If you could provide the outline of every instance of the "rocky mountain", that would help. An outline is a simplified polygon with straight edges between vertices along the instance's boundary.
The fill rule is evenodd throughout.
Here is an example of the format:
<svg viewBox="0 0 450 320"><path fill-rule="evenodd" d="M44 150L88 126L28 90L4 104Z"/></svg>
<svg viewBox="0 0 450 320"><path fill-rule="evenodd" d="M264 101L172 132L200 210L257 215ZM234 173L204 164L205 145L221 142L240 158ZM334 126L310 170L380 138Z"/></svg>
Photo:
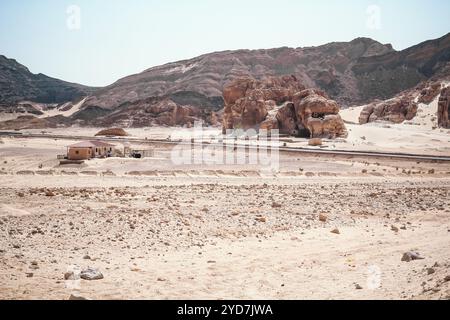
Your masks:
<svg viewBox="0 0 450 320"><path fill-rule="evenodd" d="M55 109L57 114L62 108L69 123L76 123L80 125L121 125L125 127L160 125L190 125L200 118L210 124L220 123L225 105L223 90L236 79L249 78L262 81L271 77L294 76L304 88L314 88L322 91L343 108L354 105L364 105L389 99L414 88L420 88L424 84L450 78L450 33L441 38L424 42L402 51L395 51L390 44L382 44L369 38L358 38L349 42L335 42L316 47L226 51L213 53L148 69L141 73L124 78L107 87L95 89L54 79L41 74L35 75L14 60L0 56L0 109L6 105L6 112L15 112L19 109L26 111L25 115L33 114L33 108L39 113L46 109ZM366 119L394 119L399 122L404 118L395 114L403 114L406 119L414 114L414 105L401 101L392 101L392 113L386 112L383 104L376 105ZM37 107L16 103L24 101L56 105ZM424 100L435 95L434 89L430 87L430 92L424 94ZM61 103L75 100L83 101L74 108L74 103L67 105Z"/></svg>
<svg viewBox="0 0 450 320"><path fill-rule="evenodd" d="M94 92L95 88L92 88L55 79L42 74L33 74L24 66L19 63L15 60L9 59L0 54L0 104L11 106L24 101L30 101L40 103L62 103L81 99Z"/></svg>
<svg viewBox="0 0 450 320"><path fill-rule="evenodd" d="M344 107L352 105L369 103L374 99L387 99L404 90L415 86L420 82L443 73L449 75L450 63L450 34L439 39L428 41L402 51L395 51L390 44L384 45L369 38L359 38L349 42L336 42L317 47L301 48L282 48L263 50L243 50L218 52L204 55L193 59L172 63L149 69L139 74L124 78L109 86L97 91L85 101L84 108L116 109L125 103L140 101L156 96L164 96L179 104L218 110L224 107L222 96L223 87L235 79L248 76L257 79L272 76L295 75L304 86L321 89Z"/></svg>

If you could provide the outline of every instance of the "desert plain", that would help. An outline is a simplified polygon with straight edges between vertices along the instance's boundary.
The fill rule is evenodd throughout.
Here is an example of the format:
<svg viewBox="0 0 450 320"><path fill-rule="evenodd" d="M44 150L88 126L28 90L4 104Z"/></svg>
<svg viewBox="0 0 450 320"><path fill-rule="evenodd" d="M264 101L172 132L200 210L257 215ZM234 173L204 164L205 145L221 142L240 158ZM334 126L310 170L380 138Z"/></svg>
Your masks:
<svg viewBox="0 0 450 320"><path fill-rule="evenodd" d="M141 159L122 158L92 159L81 165L60 166L56 156L65 152L66 146L77 141L74 136L93 136L100 128L67 128L43 130L21 130L23 134L39 134L33 137L5 135L0 139L0 299L381 299L450 299L450 165L448 161L287 152L279 152L279 171L269 172L255 165L174 165L170 157L173 145L155 142L144 146L153 150L152 157ZM324 141L324 149L385 151L442 156L450 156L450 142L447 130L433 128L425 123L393 125L374 124L362 126L351 123L352 110L342 113L350 133L347 139ZM183 129L171 128L129 129L128 143L142 148L142 139L172 139ZM76 272L90 267L102 273L103 279L89 281L78 277ZM307 139L294 139L285 142L285 146L308 148ZM416 252L423 260L401 261L406 252Z"/></svg>

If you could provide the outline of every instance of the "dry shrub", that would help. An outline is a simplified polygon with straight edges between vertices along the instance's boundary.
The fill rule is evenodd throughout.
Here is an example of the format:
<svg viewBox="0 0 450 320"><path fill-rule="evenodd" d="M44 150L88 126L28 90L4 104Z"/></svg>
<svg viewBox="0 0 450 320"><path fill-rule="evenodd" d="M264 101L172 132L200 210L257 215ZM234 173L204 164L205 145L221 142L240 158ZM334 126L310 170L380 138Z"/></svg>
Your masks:
<svg viewBox="0 0 450 320"><path fill-rule="evenodd" d="M108 129L102 130L95 135L96 136L128 136L128 134L124 129L120 128L112 128Z"/></svg>
<svg viewBox="0 0 450 320"><path fill-rule="evenodd" d="M322 146L323 142L322 143L322 139L318 138L313 138L309 140L308 145L311 146Z"/></svg>

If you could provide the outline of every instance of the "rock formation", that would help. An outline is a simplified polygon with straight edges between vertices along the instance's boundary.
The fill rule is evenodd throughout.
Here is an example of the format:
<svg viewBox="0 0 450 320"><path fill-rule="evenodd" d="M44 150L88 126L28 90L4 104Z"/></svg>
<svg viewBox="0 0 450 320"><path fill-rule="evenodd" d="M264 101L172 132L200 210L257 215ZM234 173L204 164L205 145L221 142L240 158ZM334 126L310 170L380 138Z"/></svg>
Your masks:
<svg viewBox="0 0 450 320"><path fill-rule="evenodd" d="M365 106L361 113L359 120L359 124L365 124L370 122L381 121L386 121L396 123L401 123L407 120L411 120L415 117L417 113L418 107L417 103L415 103L413 98L409 96L403 97L397 97L389 100L383 101L377 101Z"/></svg>
<svg viewBox="0 0 450 320"><path fill-rule="evenodd" d="M257 80L249 78L238 79L224 88L224 100L226 104L223 117L223 132L235 129L263 129L267 130L279 129L280 133L295 136L301 136L313 138L326 138L347 137L347 131L339 113L339 105L334 101L329 99L324 92L312 89L307 89L299 82L295 76L285 76L281 77L270 77L263 80Z"/></svg>
<svg viewBox="0 0 450 320"><path fill-rule="evenodd" d="M425 42L401 51L395 51L390 44L382 44L369 38L358 38L348 42L335 42L315 47L295 48L286 47L263 50L243 50L216 52L191 59L154 67L135 75L131 75L95 92L86 101L84 107L95 106L104 109L114 109L126 102L134 102L156 96L166 96L178 104L220 110L225 105L222 96L224 86L238 78L247 77L261 79L267 76L280 76L293 74L306 86L323 90L341 105L346 106L367 104L376 99L384 100L393 97L400 92L413 87L422 81L427 80L439 73L449 65L450 33L442 38Z"/></svg>
<svg viewBox="0 0 450 320"><path fill-rule="evenodd" d="M418 100L419 103L430 104L441 92L441 82L434 82L422 89L420 94Z"/></svg>
<svg viewBox="0 0 450 320"><path fill-rule="evenodd" d="M449 86L442 89L438 104L438 123L439 127L448 128L450 128L450 86Z"/></svg>
<svg viewBox="0 0 450 320"><path fill-rule="evenodd" d="M334 101L329 99L326 94L320 91L309 89L296 94L293 99L296 113L298 127L301 132L305 130L310 133L310 138L329 138L333 139L339 137L347 137L347 130L339 114L339 105Z"/></svg>

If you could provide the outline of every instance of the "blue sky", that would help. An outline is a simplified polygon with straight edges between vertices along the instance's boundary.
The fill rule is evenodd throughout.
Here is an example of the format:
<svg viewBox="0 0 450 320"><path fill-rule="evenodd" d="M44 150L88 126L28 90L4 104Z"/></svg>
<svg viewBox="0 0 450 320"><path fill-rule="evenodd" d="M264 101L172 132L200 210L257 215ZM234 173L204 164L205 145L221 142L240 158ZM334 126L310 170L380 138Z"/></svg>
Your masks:
<svg viewBox="0 0 450 320"><path fill-rule="evenodd" d="M294 47L319 45L334 41L349 41L359 36L371 37L383 43L392 43L395 49L399 50L426 40L440 37L450 31L450 0L271 0L116 0L0 0L0 53L14 59L27 66L33 73L42 73L65 80L89 85L102 86L110 84L122 77L165 63L194 57L209 52L233 49L254 49L287 46ZM70 5L76 5L80 10L80 20L74 11L66 12ZM79 28L72 24L67 22L80 21Z"/></svg>

